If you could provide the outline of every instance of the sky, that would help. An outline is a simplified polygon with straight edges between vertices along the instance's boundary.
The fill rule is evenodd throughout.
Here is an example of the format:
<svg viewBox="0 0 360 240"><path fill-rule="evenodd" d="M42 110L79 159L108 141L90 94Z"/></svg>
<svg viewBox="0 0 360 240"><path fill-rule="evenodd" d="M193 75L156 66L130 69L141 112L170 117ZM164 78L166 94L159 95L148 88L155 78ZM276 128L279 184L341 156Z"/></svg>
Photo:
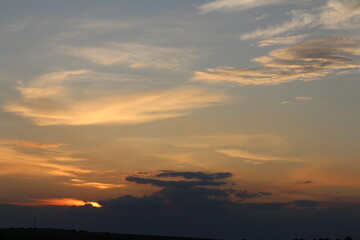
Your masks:
<svg viewBox="0 0 360 240"><path fill-rule="evenodd" d="M356 0L193 0L179 1L157 0L75 0L0 0L0 210L0 227L31 227L37 215L39 227L47 227L128 233L232 239L288 239L298 237L319 237L344 238L349 235L360 238L356 222L360 222L360 147L360 111L358 105L360 101L360 2Z"/></svg>

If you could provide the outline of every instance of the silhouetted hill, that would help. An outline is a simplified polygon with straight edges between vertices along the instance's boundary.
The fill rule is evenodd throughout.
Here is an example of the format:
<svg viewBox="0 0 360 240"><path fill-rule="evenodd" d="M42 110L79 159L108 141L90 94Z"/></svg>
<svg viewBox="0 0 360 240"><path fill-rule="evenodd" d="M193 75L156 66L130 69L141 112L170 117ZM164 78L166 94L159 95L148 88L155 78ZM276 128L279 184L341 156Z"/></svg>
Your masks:
<svg viewBox="0 0 360 240"><path fill-rule="evenodd" d="M52 229L18 228L9 228L7 229L0 229L0 239L3 240L152 240L156 239L163 240L202 240L199 238L192 238L176 237L160 236L140 235L126 234L106 233L94 232L90 232L79 230L72 230Z"/></svg>

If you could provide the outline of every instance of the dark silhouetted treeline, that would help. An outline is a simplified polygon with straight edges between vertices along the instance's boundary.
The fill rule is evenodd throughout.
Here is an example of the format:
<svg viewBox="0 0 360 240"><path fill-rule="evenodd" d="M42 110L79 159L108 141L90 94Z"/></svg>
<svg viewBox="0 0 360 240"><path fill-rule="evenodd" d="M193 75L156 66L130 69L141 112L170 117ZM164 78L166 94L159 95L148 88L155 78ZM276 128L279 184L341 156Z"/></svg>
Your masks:
<svg viewBox="0 0 360 240"><path fill-rule="evenodd" d="M163 240L202 240L199 238L193 238L171 237L161 236L139 235L126 234L104 233L90 232L79 230L70 230L52 229L40 228L42 229L28 228L8 228L6 229L0 229L0 240L152 240L156 239Z"/></svg>
<svg viewBox="0 0 360 240"><path fill-rule="evenodd" d="M293 239L296 240L333 240L333 239L327 238L316 238L312 239L298 238ZM344 240L353 240L352 237L348 236L350 237L346 237ZM335 239L336 240L341 240L343 239Z"/></svg>

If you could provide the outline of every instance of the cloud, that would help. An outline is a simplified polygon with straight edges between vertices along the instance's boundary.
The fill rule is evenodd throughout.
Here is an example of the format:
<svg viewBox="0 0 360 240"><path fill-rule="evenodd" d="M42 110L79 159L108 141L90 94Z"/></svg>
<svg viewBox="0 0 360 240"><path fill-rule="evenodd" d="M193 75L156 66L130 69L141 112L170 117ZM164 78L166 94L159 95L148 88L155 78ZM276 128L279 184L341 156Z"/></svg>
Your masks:
<svg viewBox="0 0 360 240"><path fill-rule="evenodd" d="M264 14L260 16L255 18L255 20L257 20L258 21L268 17L270 15Z"/></svg>
<svg viewBox="0 0 360 240"><path fill-rule="evenodd" d="M278 4L286 2L290 2L287 0L216 0L209 3L207 3L199 7L200 13L204 14L209 12L221 10L222 11L226 11L235 12L247 10L252 8L261 7L274 4Z"/></svg>
<svg viewBox="0 0 360 240"><path fill-rule="evenodd" d="M265 29L260 29L247 33L241 35L240 38L241 40L245 40L257 38L263 38L272 37L272 36L281 34L287 32L291 30L302 28L307 26L311 26L314 22L316 18L313 14L304 13L301 11L292 11L291 14L293 18L291 20L278 25L271 26Z"/></svg>
<svg viewBox="0 0 360 240"><path fill-rule="evenodd" d="M81 206L90 205L93 207L99 208L103 207L98 202L88 201L84 201L72 198L51 198L47 199L31 199L30 201L22 202L14 202L2 203L5 204L9 204L25 206Z"/></svg>
<svg viewBox="0 0 360 240"><path fill-rule="evenodd" d="M7 104L4 108L7 112L12 112L18 115L32 119L35 124L43 126L48 125L82 125L105 124L139 124L157 120L177 117L187 115L194 109L212 106L225 101L225 96L222 94L201 89L188 87L164 90L155 90L146 92L134 93L125 93L120 90L105 90L99 91L98 87L86 81L88 76L93 73L86 70L78 70L76 71L66 71L54 72L40 76L32 81L26 86L22 86L18 88L22 96L22 101Z"/></svg>
<svg viewBox="0 0 360 240"><path fill-rule="evenodd" d="M178 188L190 188L198 186L219 186L227 184L225 183L227 182L219 181L210 181L206 180L192 181L186 181L182 180L174 181L167 181L155 179L145 178L133 176L130 176L125 178L126 181L141 184L151 184L155 186L161 187Z"/></svg>
<svg viewBox="0 0 360 240"><path fill-rule="evenodd" d="M173 186L166 186L155 192L141 197L126 195L105 200L87 201L70 198L59 198L31 199L27 201L0 204L0 217L1 227L21 226L28 224L28 216L35 216L39 219L47 219L41 222L42 227L81 229L86 230L158 235L181 236L227 239L236 239L240 237L265 239L269 236L279 239L288 239L299 233L299 223L307 232L306 238L317 236L319 231L338 236L339 232L348 234L359 233L357 226L353 224L359 220L359 207L359 203L329 202L324 202L301 199L281 202L265 202L260 199L264 197L271 198L271 193L264 191L225 189L221 186L206 187L202 186L183 187ZM333 219L329 225L329 216ZM159 172L155 172L151 176L155 176ZM258 231L259 227L263 231ZM336 229L332 232L328 230Z"/></svg>
<svg viewBox="0 0 360 240"><path fill-rule="evenodd" d="M67 184L73 186L81 187L85 187L101 189L105 189L120 188L124 188L127 186L124 184L112 184L108 183L92 182L86 181L79 179L71 179L71 181L65 184Z"/></svg>
<svg viewBox="0 0 360 240"><path fill-rule="evenodd" d="M314 99L312 97L308 97L298 96L299 97L295 97L294 100L297 102L286 100L288 101L283 101L278 104L282 105L295 105L299 102L310 101Z"/></svg>
<svg viewBox="0 0 360 240"><path fill-rule="evenodd" d="M195 72L192 79L212 83L226 81L239 83L242 85L272 85L295 81L308 81L317 80L329 75L337 71L350 70L356 70L360 68L360 64L356 57L360 55L360 43L357 37L329 37L310 40L296 44L292 46L271 51L267 56L259 57L252 60L258 62L260 66L253 68L236 68L232 67L213 69L208 69L204 72Z"/></svg>
<svg viewBox="0 0 360 240"><path fill-rule="evenodd" d="M297 43L301 41L309 35L306 34L302 34L304 35L288 36L284 37L280 37L269 39L259 41L258 46L261 47L276 45L291 45Z"/></svg>
<svg viewBox="0 0 360 240"><path fill-rule="evenodd" d="M175 48L163 47L134 43L109 43L102 47L83 47L63 46L59 48L62 53L88 60L96 64L107 66L114 65L124 65L136 69L140 69L144 68L162 70L164 69L174 71L182 70L198 57L193 50Z"/></svg>
<svg viewBox="0 0 360 240"><path fill-rule="evenodd" d="M57 148L62 146L65 145L60 143L54 144L50 144L37 142L27 141L18 141L20 142L16 142L16 144L22 146L26 147L43 148Z"/></svg>
<svg viewBox="0 0 360 240"><path fill-rule="evenodd" d="M245 190L240 190L235 193L235 196L239 198L244 200L245 199L262 198L260 197L272 195L270 192L264 192L250 193L249 191Z"/></svg>
<svg viewBox="0 0 360 240"><path fill-rule="evenodd" d="M77 157L72 152L50 147L43 147L47 145L47 143L40 147L35 147L31 146L31 151L28 150L28 145L18 144L18 141L10 141L2 140L0 143L0 164L1 164L0 175L6 175L34 177L49 177L53 176L74 177L79 174L84 174L93 172L93 170L80 167L80 163L86 160L85 158Z"/></svg>
<svg viewBox="0 0 360 240"><path fill-rule="evenodd" d="M271 161L293 161L292 159L283 157L269 155L267 154L260 154L246 151L237 149L220 149L215 151L230 157L245 159L247 163L248 162L253 163L257 163L255 164Z"/></svg>
<svg viewBox="0 0 360 240"><path fill-rule="evenodd" d="M320 10L322 10L320 18L321 23L325 28L334 29L353 28L357 28L360 20L360 2L357 0L328 0L326 5Z"/></svg>
<svg viewBox="0 0 360 240"><path fill-rule="evenodd" d="M290 202L290 203L286 205L286 207L298 209L306 209L306 208L310 209L314 209L320 206L321 202L317 201L305 200L295 200L297 201Z"/></svg>
<svg viewBox="0 0 360 240"><path fill-rule="evenodd" d="M167 170L166 171L162 171L162 173L157 174L156 177L182 177L187 179L191 179L210 180L225 179L231 177L232 175L233 174L228 172L218 173L214 173L194 172L179 172Z"/></svg>
<svg viewBox="0 0 360 240"><path fill-rule="evenodd" d="M211 135L196 135L181 137L182 136L172 137L152 138L120 138L119 140L123 142L129 141L130 142L137 142L140 144L147 143L154 143L164 145L169 145L174 147L185 148L216 148L230 146L244 146L253 148L258 146L270 148L285 148L287 144L285 140L281 136L266 134L215 134Z"/></svg>
<svg viewBox="0 0 360 240"><path fill-rule="evenodd" d="M275 36L290 31L295 31L304 28L313 28L318 27L326 29L333 29L337 30L342 29L356 29L360 20L360 5L358 0L328 0L324 6L309 10L292 10L287 14L291 16L291 20L276 25L272 25L266 28L257 30L247 33L241 35L240 39L245 40L257 38L263 38Z"/></svg>
<svg viewBox="0 0 360 240"><path fill-rule="evenodd" d="M306 180L308 181L296 182L299 184L311 184L315 182L312 181Z"/></svg>
<svg viewBox="0 0 360 240"><path fill-rule="evenodd" d="M115 20L99 20L89 19L85 20L81 19L81 20L74 21L73 24L75 24L75 27L82 30L92 30L90 31L98 30L102 31L107 30L119 30L128 28L133 26L134 24L132 23Z"/></svg>
<svg viewBox="0 0 360 240"><path fill-rule="evenodd" d="M282 105L295 105L296 103L289 101L283 101L278 104Z"/></svg>
<svg viewBox="0 0 360 240"><path fill-rule="evenodd" d="M309 101L314 99L311 97L297 96L299 97L295 97L296 100L303 101Z"/></svg>

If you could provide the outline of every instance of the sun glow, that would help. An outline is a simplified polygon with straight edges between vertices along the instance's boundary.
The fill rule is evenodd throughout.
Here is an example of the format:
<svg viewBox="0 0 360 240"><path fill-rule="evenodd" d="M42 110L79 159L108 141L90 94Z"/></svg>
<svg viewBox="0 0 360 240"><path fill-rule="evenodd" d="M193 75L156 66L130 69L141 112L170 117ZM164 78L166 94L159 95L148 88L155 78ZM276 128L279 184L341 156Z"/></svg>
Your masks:
<svg viewBox="0 0 360 240"><path fill-rule="evenodd" d="M76 199L70 198L53 198L51 199L33 199L29 202L12 202L7 204L10 204L28 206L81 206L90 205L93 207L100 208L103 206L97 202L89 201L84 201Z"/></svg>

